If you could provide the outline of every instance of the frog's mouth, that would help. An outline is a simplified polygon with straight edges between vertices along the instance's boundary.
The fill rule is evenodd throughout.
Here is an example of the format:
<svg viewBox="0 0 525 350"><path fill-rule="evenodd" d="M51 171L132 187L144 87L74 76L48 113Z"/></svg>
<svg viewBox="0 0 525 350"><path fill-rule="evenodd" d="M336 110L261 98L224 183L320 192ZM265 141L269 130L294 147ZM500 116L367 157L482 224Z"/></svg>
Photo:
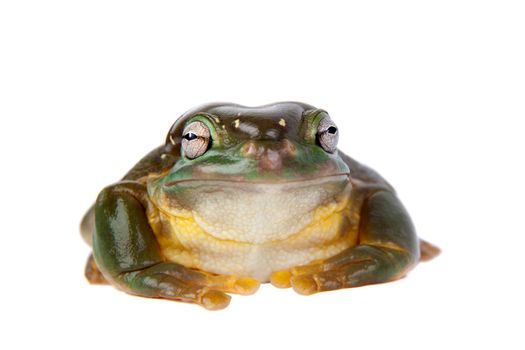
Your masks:
<svg viewBox="0 0 525 350"><path fill-rule="evenodd" d="M175 219L179 217L192 218L197 225L207 233L217 239L256 244L284 240L305 229L308 225L341 211L347 206L351 187L349 174L341 173L312 179L277 182L243 181L228 179L187 179L165 183L162 187L149 187L151 199L161 211Z"/></svg>
<svg viewBox="0 0 525 350"><path fill-rule="evenodd" d="M342 181L349 181L349 173L340 173L336 174L318 176L314 178L296 179L276 181L247 180L243 177L236 178L231 176L228 178L195 178L183 179L166 182L163 186L166 188L175 188L186 183L195 183L199 186L206 185L207 183L222 184L226 186L232 184L251 185L249 186L265 185L272 186L278 188L278 187L311 186L321 185L325 182Z"/></svg>

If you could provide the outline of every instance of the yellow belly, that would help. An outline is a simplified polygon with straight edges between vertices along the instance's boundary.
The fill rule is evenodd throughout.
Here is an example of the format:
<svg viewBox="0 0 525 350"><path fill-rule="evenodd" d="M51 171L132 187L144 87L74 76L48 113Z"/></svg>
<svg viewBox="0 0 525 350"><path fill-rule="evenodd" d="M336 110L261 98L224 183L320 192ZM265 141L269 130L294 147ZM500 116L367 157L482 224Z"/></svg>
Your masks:
<svg viewBox="0 0 525 350"><path fill-rule="evenodd" d="M312 220L300 230L284 239L270 240L259 242L249 242L232 239L217 238L204 230L202 222L195 219L195 215L188 211L175 216L155 208L148 211L148 217L159 242L163 255L167 260L179 263L185 266L219 274L253 277L263 282L267 282L272 272L278 271L309 263L315 260L328 258L357 243L358 229L358 218L356 212L350 209L347 201L339 203L332 203L315 209L311 216Z"/></svg>

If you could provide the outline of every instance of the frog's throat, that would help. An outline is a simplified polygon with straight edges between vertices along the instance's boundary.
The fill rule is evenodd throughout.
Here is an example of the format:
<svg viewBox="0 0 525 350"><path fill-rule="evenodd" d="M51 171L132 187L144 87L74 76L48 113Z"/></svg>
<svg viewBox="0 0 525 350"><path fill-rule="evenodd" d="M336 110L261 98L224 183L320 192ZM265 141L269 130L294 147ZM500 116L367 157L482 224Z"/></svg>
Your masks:
<svg viewBox="0 0 525 350"><path fill-rule="evenodd" d="M324 235L326 238L338 235L339 228L349 206L348 200L342 200L317 207L310 213L311 219L307 221L305 225L299 228L297 231L284 233L275 232L268 237L243 234L238 234L234 231L229 231L228 234L222 233L217 234L214 225L210 225L203 220L199 215L190 211L185 213L175 214L166 211L161 208L157 208L159 213L150 212L149 217L149 222L159 223L161 220L163 228L159 230L154 230L156 234L162 238L167 243L166 239L173 242L180 242L182 236L188 237L192 236L194 240L213 241L217 244L223 243L238 243L248 245L266 245L277 244L284 241L294 241L305 238L311 237L316 234Z"/></svg>
<svg viewBox="0 0 525 350"><path fill-rule="evenodd" d="M299 235L310 226L332 219L348 207L351 187L350 182L331 182L310 183L276 185L246 184L243 189L241 184L219 187L215 183L207 183L190 189L189 194L176 196L168 196L161 192L151 197L163 221L163 231L170 236L192 232L194 236L213 238L217 240L230 241L251 244L262 244L290 239Z"/></svg>

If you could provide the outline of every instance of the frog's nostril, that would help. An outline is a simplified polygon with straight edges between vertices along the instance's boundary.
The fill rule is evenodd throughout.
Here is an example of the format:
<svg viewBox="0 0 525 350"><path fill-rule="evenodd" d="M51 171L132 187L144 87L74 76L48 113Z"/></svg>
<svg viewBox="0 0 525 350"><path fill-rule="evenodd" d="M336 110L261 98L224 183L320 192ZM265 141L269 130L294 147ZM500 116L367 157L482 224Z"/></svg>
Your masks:
<svg viewBox="0 0 525 350"><path fill-rule="evenodd" d="M282 158L281 154L277 151L270 149L266 149L266 150L262 156L259 160L259 165L261 169L266 170L278 170L282 168Z"/></svg>
<svg viewBox="0 0 525 350"><path fill-rule="evenodd" d="M257 161L261 170L278 170L282 168L283 159L294 156L296 152L296 146L291 142L287 140L273 142L250 140L243 145L241 149L242 154Z"/></svg>
<svg viewBox="0 0 525 350"><path fill-rule="evenodd" d="M280 152L283 156L291 156L295 155L296 151L296 147L293 143L286 139L282 141Z"/></svg>
<svg viewBox="0 0 525 350"><path fill-rule="evenodd" d="M246 156L260 156L264 150L264 148L259 146L253 142L249 141L251 142L246 142L242 147L242 153Z"/></svg>
<svg viewBox="0 0 525 350"><path fill-rule="evenodd" d="M244 144L241 149L244 156L252 158L256 160L260 169L263 170L277 170L282 168L282 161L283 157L288 151L284 152L282 145L278 145L272 142L273 143L250 141ZM289 147L284 147L287 149Z"/></svg>

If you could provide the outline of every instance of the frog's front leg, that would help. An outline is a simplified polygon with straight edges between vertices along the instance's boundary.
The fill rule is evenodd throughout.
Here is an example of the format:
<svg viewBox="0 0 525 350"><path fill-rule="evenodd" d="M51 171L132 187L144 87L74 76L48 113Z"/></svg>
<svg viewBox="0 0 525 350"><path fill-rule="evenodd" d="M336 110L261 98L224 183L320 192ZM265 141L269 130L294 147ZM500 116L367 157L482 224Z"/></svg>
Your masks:
<svg viewBox="0 0 525 350"><path fill-rule="evenodd" d="M243 294L250 294L256 291L259 285L258 281L251 278L217 275L191 269L176 263L165 261L161 253L158 243L146 216L146 208L151 205L144 186L134 181L124 181L103 190L98 197L95 209L96 227L93 238L93 254L98 267L108 281L126 292L144 297L163 298L196 303L210 309L224 308L229 304L230 298L225 292Z"/></svg>
<svg viewBox="0 0 525 350"><path fill-rule="evenodd" d="M401 203L393 193L382 191L371 195L364 204L362 210L359 237L359 244L346 250L331 258L288 270L274 273L271 278L272 284L278 287L287 287L291 285L299 294L312 294L317 292L354 287L393 280L401 277L414 266L419 259L419 243L412 223L408 214Z"/></svg>

